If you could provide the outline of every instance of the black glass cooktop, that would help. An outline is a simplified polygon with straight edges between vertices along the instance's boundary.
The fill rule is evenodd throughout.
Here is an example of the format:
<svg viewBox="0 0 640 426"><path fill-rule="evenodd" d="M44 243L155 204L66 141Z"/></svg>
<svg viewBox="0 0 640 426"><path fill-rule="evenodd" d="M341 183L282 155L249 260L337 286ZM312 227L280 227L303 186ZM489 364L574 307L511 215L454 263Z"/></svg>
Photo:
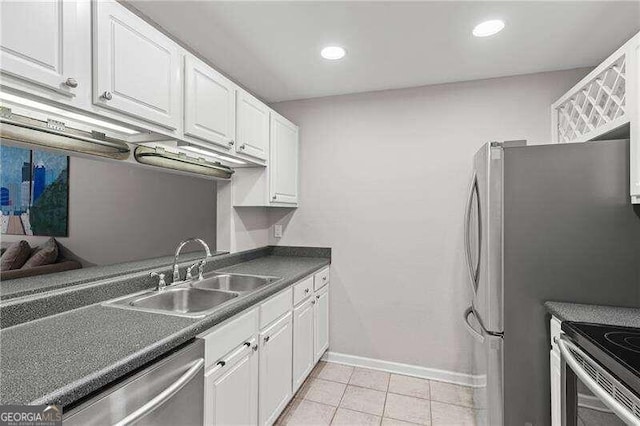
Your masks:
<svg viewBox="0 0 640 426"><path fill-rule="evenodd" d="M640 328L634 328L575 322L562 322L562 330L589 355L640 396Z"/></svg>

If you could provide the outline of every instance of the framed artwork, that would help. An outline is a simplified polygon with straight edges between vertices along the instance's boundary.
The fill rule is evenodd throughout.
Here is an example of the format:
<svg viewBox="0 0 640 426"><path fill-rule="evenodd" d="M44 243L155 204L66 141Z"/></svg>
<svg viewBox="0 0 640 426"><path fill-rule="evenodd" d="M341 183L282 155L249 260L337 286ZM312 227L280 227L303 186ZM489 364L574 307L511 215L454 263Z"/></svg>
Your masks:
<svg viewBox="0 0 640 426"><path fill-rule="evenodd" d="M0 147L0 172L1 176L0 189L0 201L2 233L13 235L26 235L63 237L68 236L68 223L69 157L61 154L40 150L31 150L25 148L10 146L3 143Z"/></svg>

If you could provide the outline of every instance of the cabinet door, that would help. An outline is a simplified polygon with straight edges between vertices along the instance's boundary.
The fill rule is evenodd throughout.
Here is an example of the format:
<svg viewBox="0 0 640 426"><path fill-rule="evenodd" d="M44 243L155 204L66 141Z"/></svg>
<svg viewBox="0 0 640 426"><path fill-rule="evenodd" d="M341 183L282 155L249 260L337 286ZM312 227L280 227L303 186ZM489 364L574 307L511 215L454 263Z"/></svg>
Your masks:
<svg viewBox="0 0 640 426"><path fill-rule="evenodd" d="M562 426L561 390L561 359L558 349L552 349L550 352L550 372L551 394L551 426Z"/></svg>
<svg viewBox="0 0 640 426"><path fill-rule="evenodd" d="M74 85L91 83L87 81L78 81L76 38L78 34L78 29L76 24L77 12L76 2L58 0L36 2L0 1L0 68L2 72L29 81L70 96L74 95Z"/></svg>
<svg viewBox="0 0 640 426"><path fill-rule="evenodd" d="M185 134L212 143L229 148L234 144L235 134L235 85L229 80L206 64L191 55L186 55L185 60L185 97L184 101L185 113Z"/></svg>
<svg viewBox="0 0 640 426"><path fill-rule="evenodd" d="M315 351L314 361L317 362L328 348L329 346L329 284L315 294L314 315L314 353Z"/></svg>
<svg viewBox="0 0 640 426"><path fill-rule="evenodd" d="M270 174L270 201L274 203L297 204L298 198L298 128L287 120L272 111L271 115L270 162L269 166Z"/></svg>
<svg viewBox="0 0 640 426"><path fill-rule="evenodd" d="M259 425L272 425L284 409L291 398L292 394L292 314L288 313L275 323L260 334L260 357L259 380Z"/></svg>
<svg viewBox="0 0 640 426"><path fill-rule="evenodd" d="M250 346L237 359L230 361L219 370L205 375L205 425L209 426L218 425L252 425L257 423L258 405L258 356Z"/></svg>
<svg viewBox="0 0 640 426"><path fill-rule="evenodd" d="M93 3L94 17L93 22L94 40L93 44L94 66L94 104L120 112L161 125L170 129L177 129L180 123L182 94L181 85L181 56L178 46L171 40L118 3L111 1L98 1Z"/></svg>
<svg viewBox="0 0 640 426"><path fill-rule="evenodd" d="M257 99L244 91L239 90L237 94L237 125L236 129L237 137L236 152L252 156L259 159L266 160L268 156L269 144L269 108Z"/></svg>
<svg viewBox="0 0 640 426"><path fill-rule="evenodd" d="M295 392L304 381L315 364L314 343L314 311L315 299L311 298L293 310L293 391Z"/></svg>

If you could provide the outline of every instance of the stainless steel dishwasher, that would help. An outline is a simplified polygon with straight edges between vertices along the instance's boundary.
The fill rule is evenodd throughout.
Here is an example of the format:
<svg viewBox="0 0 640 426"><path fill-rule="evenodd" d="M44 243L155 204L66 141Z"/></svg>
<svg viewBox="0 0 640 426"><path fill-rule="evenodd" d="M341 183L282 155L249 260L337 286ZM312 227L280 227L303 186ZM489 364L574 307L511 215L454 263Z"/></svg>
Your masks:
<svg viewBox="0 0 640 426"><path fill-rule="evenodd" d="M127 425L180 426L202 426L203 422L204 401L203 397L204 387L204 341L196 339L195 342L140 371L71 410L63 418L63 426L112 425L123 426Z"/></svg>

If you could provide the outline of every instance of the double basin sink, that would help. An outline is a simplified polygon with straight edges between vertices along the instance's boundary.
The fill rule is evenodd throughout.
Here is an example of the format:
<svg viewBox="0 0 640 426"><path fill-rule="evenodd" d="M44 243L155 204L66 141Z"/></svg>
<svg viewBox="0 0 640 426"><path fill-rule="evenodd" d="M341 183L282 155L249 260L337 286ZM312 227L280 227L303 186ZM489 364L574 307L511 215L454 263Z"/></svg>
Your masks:
<svg viewBox="0 0 640 426"><path fill-rule="evenodd" d="M108 302L104 305L128 309L155 312L195 318L205 316L216 309L238 297L251 293L279 280L281 278L251 275L219 273L214 272L205 275L202 280L196 278L191 280L170 285L161 290L147 291Z"/></svg>

